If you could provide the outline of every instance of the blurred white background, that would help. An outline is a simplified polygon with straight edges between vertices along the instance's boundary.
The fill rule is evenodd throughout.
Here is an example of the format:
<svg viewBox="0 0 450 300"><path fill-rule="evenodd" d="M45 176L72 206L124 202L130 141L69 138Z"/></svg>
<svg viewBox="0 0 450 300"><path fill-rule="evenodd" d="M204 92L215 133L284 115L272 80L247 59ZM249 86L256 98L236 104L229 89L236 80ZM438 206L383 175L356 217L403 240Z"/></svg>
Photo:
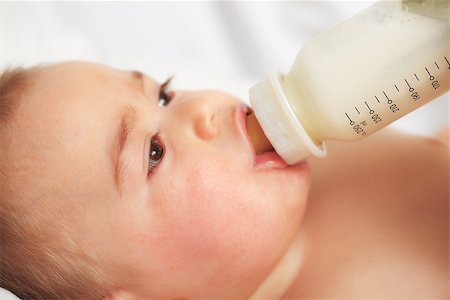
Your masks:
<svg viewBox="0 0 450 300"><path fill-rule="evenodd" d="M69 2L0 2L0 68L10 65L32 65L38 63L74 59L92 60L119 68L141 70L158 80L164 80L167 76L175 75L173 88L216 88L227 91L246 101L249 87L258 81L266 78L270 70L276 69L287 73L299 49L312 37L355 14L370 5L374 1L309 1L275 2ZM405 131L429 136L449 122L449 98L448 94L390 125ZM0 299L10 299L5 296L0 295Z"/></svg>
<svg viewBox="0 0 450 300"><path fill-rule="evenodd" d="M249 86L265 78L273 68L287 73L299 49L314 36L366 8L375 1L304 1L282 2L239 2L25 2L0 2L0 67L9 64L31 65L42 62L76 59L92 60L125 69L140 69L158 80L163 80L174 74L173 88L216 88L227 91L246 101ZM394 123L393 126L409 132L431 134L449 122L448 94Z"/></svg>

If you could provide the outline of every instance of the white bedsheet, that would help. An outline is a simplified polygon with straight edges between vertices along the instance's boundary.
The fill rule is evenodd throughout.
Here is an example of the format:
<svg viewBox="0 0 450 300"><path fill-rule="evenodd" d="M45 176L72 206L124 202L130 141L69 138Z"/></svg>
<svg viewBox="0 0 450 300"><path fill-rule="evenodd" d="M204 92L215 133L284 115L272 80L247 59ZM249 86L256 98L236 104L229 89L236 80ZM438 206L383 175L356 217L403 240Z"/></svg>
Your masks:
<svg viewBox="0 0 450 300"><path fill-rule="evenodd" d="M143 70L158 80L164 80L166 76L175 75L174 88L216 88L228 91L246 101L248 88L254 83L265 78L271 69L287 71L301 46L314 36L370 5L373 1L346 2L338 1L298 1L294 2L141 2L134 3L116 2L92 3L88 2L10 3L0 2L0 68L6 65L25 65L70 59L82 59L91 60L122 68ZM448 94L390 125L406 132L429 135L449 123L449 98ZM12 299L7 296L0 291L0 299Z"/></svg>

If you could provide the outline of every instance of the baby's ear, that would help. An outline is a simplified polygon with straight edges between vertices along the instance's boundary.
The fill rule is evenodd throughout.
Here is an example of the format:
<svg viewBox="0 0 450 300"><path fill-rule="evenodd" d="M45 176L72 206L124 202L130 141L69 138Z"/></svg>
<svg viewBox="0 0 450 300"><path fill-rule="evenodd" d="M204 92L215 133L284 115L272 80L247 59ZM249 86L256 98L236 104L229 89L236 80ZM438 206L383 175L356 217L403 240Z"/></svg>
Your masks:
<svg viewBox="0 0 450 300"><path fill-rule="evenodd" d="M127 291L121 290L113 290L109 295L102 298L102 300L137 300L138 298L135 294Z"/></svg>

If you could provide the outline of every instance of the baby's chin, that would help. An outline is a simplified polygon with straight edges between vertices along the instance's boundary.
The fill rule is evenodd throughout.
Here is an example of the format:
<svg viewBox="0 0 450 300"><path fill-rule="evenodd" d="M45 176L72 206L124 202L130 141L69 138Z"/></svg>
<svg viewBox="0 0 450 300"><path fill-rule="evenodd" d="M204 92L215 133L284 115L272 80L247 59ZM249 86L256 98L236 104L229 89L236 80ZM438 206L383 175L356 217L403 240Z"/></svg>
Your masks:
<svg viewBox="0 0 450 300"><path fill-rule="evenodd" d="M278 199L284 205L294 208L304 203L308 195L310 186L310 170L307 161L294 165L281 168L273 167L274 168L256 169L254 171L254 175L263 194L267 195L271 195Z"/></svg>

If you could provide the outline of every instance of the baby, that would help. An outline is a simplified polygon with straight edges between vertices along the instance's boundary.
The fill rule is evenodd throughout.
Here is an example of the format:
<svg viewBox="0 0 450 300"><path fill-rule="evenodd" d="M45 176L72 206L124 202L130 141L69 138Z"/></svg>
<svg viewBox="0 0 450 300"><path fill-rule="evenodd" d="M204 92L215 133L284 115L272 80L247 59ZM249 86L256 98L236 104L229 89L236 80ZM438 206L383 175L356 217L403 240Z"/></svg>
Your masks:
<svg viewBox="0 0 450 300"><path fill-rule="evenodd" d="M448 141L401 135L386 129L358 143L328 143L329 157L288 166L273 155L256 155L246 133L245 116L251 110L230 95L213 91L168 91L168 82L160 84L138 71L120 71L88 62L66 62L28 70L18 69L6 72L0 78L0 191L1 237L0 284L23 299L362 299L443 299L447 296L448 268L449 174Z"/></svg>

